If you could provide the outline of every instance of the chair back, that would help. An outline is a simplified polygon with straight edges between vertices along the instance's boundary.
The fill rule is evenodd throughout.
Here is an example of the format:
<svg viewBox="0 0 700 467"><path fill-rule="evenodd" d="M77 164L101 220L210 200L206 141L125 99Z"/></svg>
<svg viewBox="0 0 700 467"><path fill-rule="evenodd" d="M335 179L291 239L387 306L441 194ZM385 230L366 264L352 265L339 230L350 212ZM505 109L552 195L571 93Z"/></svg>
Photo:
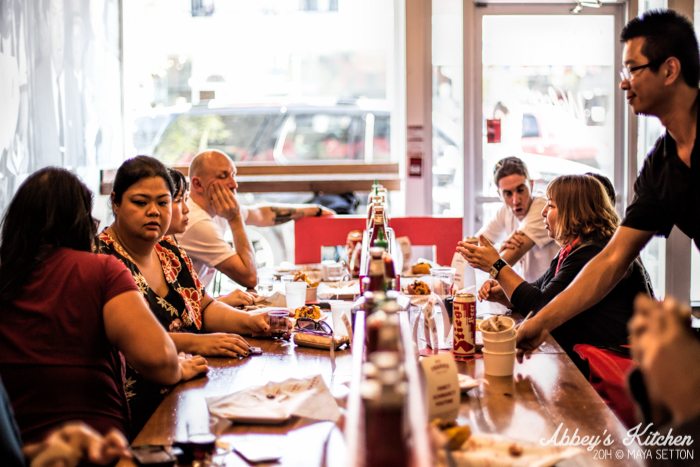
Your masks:
<svg viewBox="0 0 700 467"><path fill-rule="evenodd" d="M358 216L333 216L331 217L306 217L295 221L295 263L300 264L317 263L321 261L321 247L326 246L346 245L347 233L353 230L364 230L367 218ZM412 245L427 246L433 246L435 250L434 258L440 265L450 265L457 244L462 238L462 217L391 217L388 224L394 231L396 237L408 236Z"/></svg>
<svg viewBox="0 0 700 467"><path fill-rule="evenodd" d="M635 405L627 388L627 377L634 365L632 359L610 349L600 348L587 344L576 344L573 349L589 366L589 381L596 391L610 408L627 427L631 427L639 422Z"/></svg>

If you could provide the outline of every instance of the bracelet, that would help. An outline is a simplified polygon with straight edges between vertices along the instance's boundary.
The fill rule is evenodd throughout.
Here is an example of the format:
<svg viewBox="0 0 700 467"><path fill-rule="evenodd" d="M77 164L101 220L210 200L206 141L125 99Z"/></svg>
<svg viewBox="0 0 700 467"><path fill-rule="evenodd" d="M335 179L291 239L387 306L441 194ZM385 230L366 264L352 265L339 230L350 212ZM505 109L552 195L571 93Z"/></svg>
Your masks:
<svg viewBox="0 0 700 467"><path fill-rule="evenodd" d="M318 206L317 208L317 212L315 213L314 217L321 217L323 211L321 206Z"/></svg>

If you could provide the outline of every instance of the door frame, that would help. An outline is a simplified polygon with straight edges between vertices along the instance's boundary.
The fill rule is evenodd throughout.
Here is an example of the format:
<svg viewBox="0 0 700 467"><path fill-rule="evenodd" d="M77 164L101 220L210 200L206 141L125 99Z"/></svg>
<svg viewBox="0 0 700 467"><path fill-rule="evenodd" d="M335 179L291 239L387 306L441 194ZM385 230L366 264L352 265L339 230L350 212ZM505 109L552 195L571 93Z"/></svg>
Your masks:
<svg viewBox="0 0 700 467"><path fill-rule="evenodd" d="M465 232L474 233L480 221L478 217L482 211L481 207L485 202L498 201L497 197L483 195L482 173L483 169L482 128L483 115L482 106L482 18L487 15L570 15L571 3L532 4L516 3L484 3L464 2L464 94L465 98L464 115L464 145L465 149L464 172L464 189L465 199L473 199L474 203L465 203L463 227ZM627 204L626 149L627 144L625 119L626 109L623 93L618 91L613 97L614 107L614 160L613 164L614 170L613 182L617 190L616 208L621 213ZM605 4L600 8L584 8L579 16L600 15L613 15L614 37L618 38L625 19L625 4ZM621 63L622 46L617 41L610 46L614 46L614 64ZM614 65L613 74L618 69ZM617 83L616 74L613 79Z"/></svg>

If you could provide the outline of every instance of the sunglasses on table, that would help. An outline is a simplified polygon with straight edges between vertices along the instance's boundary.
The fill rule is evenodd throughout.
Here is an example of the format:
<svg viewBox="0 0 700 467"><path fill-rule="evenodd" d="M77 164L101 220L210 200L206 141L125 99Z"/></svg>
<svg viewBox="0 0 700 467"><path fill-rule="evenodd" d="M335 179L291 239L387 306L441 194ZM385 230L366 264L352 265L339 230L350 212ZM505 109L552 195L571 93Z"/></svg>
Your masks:
<svg viewBox="0 0 700 467"><path fill-rule="evenodd" d="M300 331L321 335L332 335L332 329L329 324L324 321L317 321L310 318L297 318L295 325L295 330Z"/></svg>

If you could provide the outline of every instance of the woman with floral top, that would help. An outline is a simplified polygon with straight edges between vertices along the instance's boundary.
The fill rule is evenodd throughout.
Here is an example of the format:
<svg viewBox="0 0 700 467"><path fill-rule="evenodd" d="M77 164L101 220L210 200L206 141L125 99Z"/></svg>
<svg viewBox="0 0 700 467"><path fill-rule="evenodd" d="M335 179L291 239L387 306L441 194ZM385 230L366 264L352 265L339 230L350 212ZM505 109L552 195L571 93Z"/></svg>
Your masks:
<svg viewBox="0 0 700 467"><path fill-rule="evenodd" d="M118 170L115 178L111 197L114 222L98 236L99 252L113 255L125 264L156 318L169 333L178 351L206 356L240 357L248 355L249 344L238 334L263 334L269 331L267 315L251 315L214 300L207 294L194 271L189 257L170 237L164 237L170 223L173 192L173 183L165 166L153 157L139 156L124 162ZM162 397L162 388L146 386L146 382L131 371L130 404L135 416L146 417L156 408Z"/></svg>

